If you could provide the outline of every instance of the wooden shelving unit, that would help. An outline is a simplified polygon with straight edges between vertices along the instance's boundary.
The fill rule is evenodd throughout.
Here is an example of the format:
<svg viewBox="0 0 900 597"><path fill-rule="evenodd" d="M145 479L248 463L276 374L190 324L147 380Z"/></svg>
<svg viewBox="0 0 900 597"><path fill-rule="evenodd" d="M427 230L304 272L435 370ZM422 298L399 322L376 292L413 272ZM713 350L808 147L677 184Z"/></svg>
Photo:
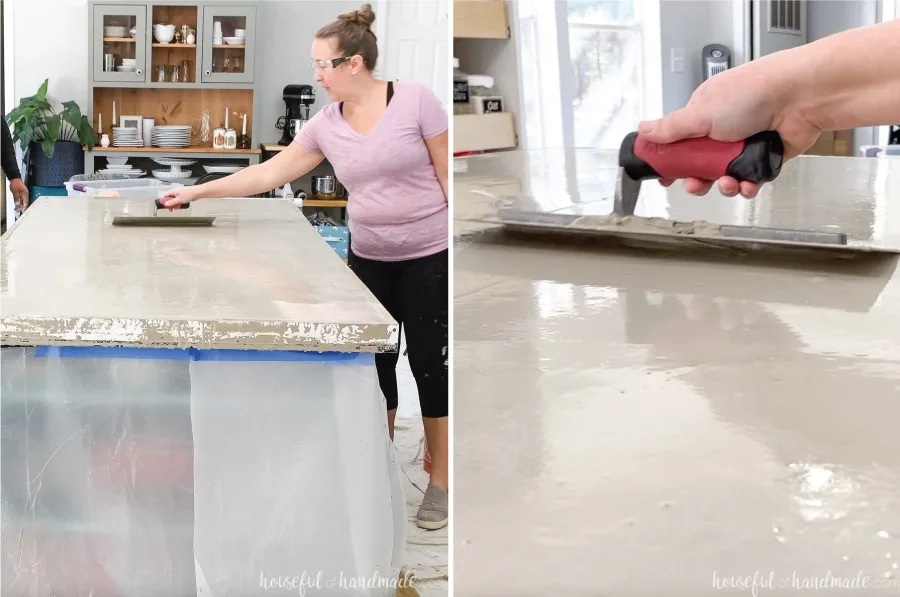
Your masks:
<svg viewBox="0 0 900 597"><path fill-rule="evenodd" d="M162 154L207 153L214 155L260 155L260 149L216 149L206 146L192 146L184 148L164 148L148 146L130 147L105 147L97 146L93 151L99 155L106 153L113 154L156 153Z"/></svg>
<svg viewBox="0 0 900 597"><path fill-rule="evenodd" d="M334 208L343 208L347 207L348 202L346 199L340 200L314 199L305 199L303 202L304 207Z"/></svg>
<svg viewBox="0 0 900 597"><path fill-rule="evenodd" d="M164 43L154 42L151 47L154 48L166 48L177 49L181 48L188 49L197 49L197 44L173 43Z"/></svg>
<svg viewBox="0 0 900 597"><path fill-rule="evenodd" d="M518 109L518 85L516 65L503 64L497 57L515 55L515 41L512 37L509 20L512 9L510 2L502 0L454 0L454 56L460 60L460 69L467 74L491 75L495 80L494 90L503 97L504 109L503 113L454 115L453 154L470 152L514 149L518 147L516 116Z"/></svg>

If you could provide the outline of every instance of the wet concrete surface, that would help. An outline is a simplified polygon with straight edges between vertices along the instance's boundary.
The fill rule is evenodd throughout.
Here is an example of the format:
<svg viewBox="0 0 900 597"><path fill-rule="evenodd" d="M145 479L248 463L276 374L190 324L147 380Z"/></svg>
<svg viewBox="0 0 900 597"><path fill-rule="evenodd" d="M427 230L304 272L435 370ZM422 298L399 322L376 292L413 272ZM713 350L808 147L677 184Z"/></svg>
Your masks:
<svg viewBox="0 0 900 597"><path fill-rule="evenodd" d="M294 207L285 201L256 199L203 200L186 210L193 216L216 216L211 228L117 227L110 225L114 215L148 216L154 213L153 200L48 197L31 207L2 240L1 284L3 309L0 336L7 344L116 344L129 346L364 351L374 352L396 349L398 329L392 318ZM171 217L168 211L160 211L158 218Z"/></svg>
<svg viewBox="0 0 900 597"><path fill-rule="evenodd" d="M543 244L505 237L470 219L511 203L505 198L519 193L518 203L576 211L586 203L602 214L615 156L586 152L509 153L468 159L468 172L455 173L456 244L454 251L454 586L459 595L798 595L900 595L900 280L896 257L840 262L663 255L634 250ZM836 158L799 160L755 202L721 197L714 191L703 199L645 182L640 212L686 220L843 230L856 242L900 245L900 161Z"/></svg>

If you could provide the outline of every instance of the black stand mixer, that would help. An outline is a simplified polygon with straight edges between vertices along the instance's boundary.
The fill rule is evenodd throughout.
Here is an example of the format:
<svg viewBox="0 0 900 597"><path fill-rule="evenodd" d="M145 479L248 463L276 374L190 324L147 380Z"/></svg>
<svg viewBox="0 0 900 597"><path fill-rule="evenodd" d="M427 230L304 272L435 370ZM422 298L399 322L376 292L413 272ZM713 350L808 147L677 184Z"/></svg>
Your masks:
<svg viewBox="0 0 900 597"><path fill-rule="evenodd" d="M278 141L279 145L285 146L290 144L295 136L309 119L310 106L315 102L315 91L311 85L287 85L283 91L283 99L286 105L286 114L278 118L275 128L283 131L282 138Z"/></svg>

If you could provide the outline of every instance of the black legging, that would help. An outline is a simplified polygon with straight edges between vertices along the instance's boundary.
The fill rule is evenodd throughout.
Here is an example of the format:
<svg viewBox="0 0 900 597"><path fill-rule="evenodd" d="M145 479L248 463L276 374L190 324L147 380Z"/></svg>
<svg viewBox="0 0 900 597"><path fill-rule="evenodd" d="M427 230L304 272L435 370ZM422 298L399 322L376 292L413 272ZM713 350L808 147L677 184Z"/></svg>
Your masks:
<svg viewBox="0 0 900 597"><path fill-rule="evenodd" d="M416 381L422 416L431 418L448 417L448 301L448 250L421 258L395 262L374 261L357 256L350 250L348 257L348 265L403 329L406 337L410 367ZM398 407L398 392L396 370L399 352L376 354L375 361L381 390L386 399L388 411Z"/></svg>

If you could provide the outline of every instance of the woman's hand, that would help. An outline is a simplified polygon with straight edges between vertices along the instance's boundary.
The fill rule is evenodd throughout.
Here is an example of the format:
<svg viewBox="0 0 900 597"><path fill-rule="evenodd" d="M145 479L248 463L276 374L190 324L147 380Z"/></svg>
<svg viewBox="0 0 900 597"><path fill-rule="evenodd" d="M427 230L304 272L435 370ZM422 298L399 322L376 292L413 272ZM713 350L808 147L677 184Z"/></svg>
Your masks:
<svg viewBox="0 0 900 597"><path fill-rule="evenodd" d="M22 214L29 206L29 191L21 178L17 178L10 181L10 189L14 197L15 203L15 210Z"/></svg>
<svg viewBox="0 0 900 597"><path fill-rule="evenodd" d="M685 107L655 121L641 123L638 131L650 141L665 144L688 138L708 136L719 141L738 141L765 130L777 130L785 144L785 160L795 157L813 145L821 132L820 128L806 118L791 88L791 80L783 74L791 57L776 54L715 75L698 87ZM748 198L755 197L760 188L759 184L738 181L730 176L718 179L719 192L727 196L735 196L739 193ZM683 183L686 190L692 194L705 195L716 181L686 178ZM673 180L662 180L662 184L669 186Z"/></svg>
<svg viewBox="0 0 900 597"><path fill-rule="evenodd" d="M202 198L197 191L197 187L186 186L182 187L177 187L165 193L159 200L171 211L178 209L180 205L189 203Z"/></svg>

